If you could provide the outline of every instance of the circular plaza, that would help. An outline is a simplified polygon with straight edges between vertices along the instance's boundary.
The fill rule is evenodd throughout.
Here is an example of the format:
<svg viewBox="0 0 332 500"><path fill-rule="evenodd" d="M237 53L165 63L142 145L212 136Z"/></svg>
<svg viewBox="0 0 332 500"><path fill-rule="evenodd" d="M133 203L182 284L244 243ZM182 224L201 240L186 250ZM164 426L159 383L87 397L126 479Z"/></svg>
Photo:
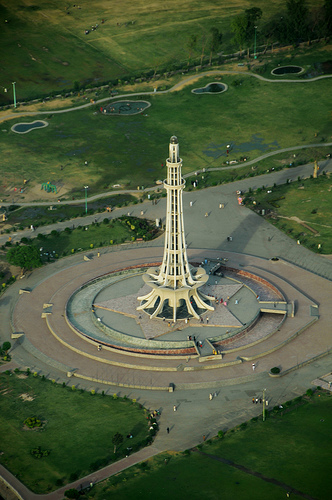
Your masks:
<svg viewBox="0 0 332 500"><path fill-rule="evenodd" d="M225 252L190 250L188 255L192 264L203 263L209 277L206 287L210 295L219 298L214 303L214 310L209 312L200 320L178 321L174 323L160 319L151 320L147 314L136 310L144 284L142 276L147 264L159 265L161 248L145 247L140 250L128 248L118 252L106 252L99 257L95 254L79 261L77 256L67 259L60 269L45 276L44 270L36 270L30 278L29 287L22 288L12 314L13 337L20 338L25 348L37 358L72 377L119 386L166 390L171 383L177 387L196 388L197 384L218 385L247 376L253 362L268 370L278 364L279 351L296 339L313 321L310 312L312 301L281 277L284 262Z"/></svg>

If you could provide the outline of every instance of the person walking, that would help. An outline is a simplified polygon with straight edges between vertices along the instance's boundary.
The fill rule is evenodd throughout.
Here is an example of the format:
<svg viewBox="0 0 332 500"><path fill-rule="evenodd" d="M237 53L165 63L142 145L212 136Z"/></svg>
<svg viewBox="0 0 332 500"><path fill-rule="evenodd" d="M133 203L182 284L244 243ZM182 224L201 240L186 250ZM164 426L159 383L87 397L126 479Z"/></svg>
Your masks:
<svg viewBox="0 0 332 500"><path fill-rule="evenodd" d="M252 368L254 372L256 367L255 363L252 363Z"/></svg>
<svg viewBox="0 0 332 500"><path fill-rule="evenodd" d="M168 428L167 426L167 434L169 434L170 430L169 426Z"/></svg>
<svg viewBox="0 0 332 500"><path fill-rule="evenodd" d="M175 404L173 407L173 411L176 412L177 410L177 408Z"/></svg>
<svg viewBox="0 0 332 500"><path fill-rule="evenodd" d="M212 401L213 397L212 393L210 393L209 396L209 400Z"/></svg>

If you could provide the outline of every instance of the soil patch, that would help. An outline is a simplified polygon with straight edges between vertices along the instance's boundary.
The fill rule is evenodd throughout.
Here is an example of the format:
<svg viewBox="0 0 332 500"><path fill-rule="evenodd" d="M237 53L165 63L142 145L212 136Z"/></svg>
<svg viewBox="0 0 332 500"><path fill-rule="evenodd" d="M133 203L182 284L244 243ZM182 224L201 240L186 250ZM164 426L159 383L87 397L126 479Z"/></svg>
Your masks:
<svg viewBox="0 0 332 500"><path fill-rule="evenodd" d="M29 394L27 393L22 393L19 397L24 401L33 401L35 398Z"/></svg>

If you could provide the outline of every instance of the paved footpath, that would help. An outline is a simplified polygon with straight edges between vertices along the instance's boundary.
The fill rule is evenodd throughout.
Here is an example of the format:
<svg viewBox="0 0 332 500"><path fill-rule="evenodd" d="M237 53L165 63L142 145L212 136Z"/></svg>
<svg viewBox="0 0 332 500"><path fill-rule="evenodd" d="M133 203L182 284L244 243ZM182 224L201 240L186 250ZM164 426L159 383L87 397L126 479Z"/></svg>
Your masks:
<svg viewBox="0 0 332 500"><path fill-rule="evenodd" d="M0 467L0 473L20 494L24 500L43 498L61 499L65 489L100 480L163 450L183 450L201 443L203 434L208 438L216 434L220 429L226 430L258 414L261 410L260 405L251 405L252 396L260 396L265 387L270 406L274 406L305 392L314 380L331 371L332 356L329 355L277 379L268 377L266 369L260 371L258 366L256 371L238 381L223 385L216 389L217 395L211 402L207 397L211 391L208 387L177 391L170 393L132 389L121 389L100 384L99 389L111 394L115 392L138 400L146 407L161 410L160 430L153 445L121 461L48 495L39 496L31 493L13 476L5 469ZM311 272L309 281L299 278L298 287L309 296L314 289L319 295L324 311L324 321L331 321L330 314L326 305L327 299L332 293L332 261L324 256L313 254L290 239L245 207L238 206L235 193L236 189L247 189L284 181L288 178L297 179L298 175L311 175L312 165L249 179L231 184L184 194L185 226L188 249L200 249L202 253L214 250L257 256L268 259L275 255L282 257ZM38 360L17 342L12 352L13 362L0 369L37 365L43 373L61 382L67 380L63 372ZM0 301L0 322L4 339L10 339L11 330L9 320L13 305L17 298L17 289L25 283L25 279L11 286ZM144 218L165 218L165 200L161 199L156 206L147 202L143 204L116 210L111 216L116 216L129 212L140 217L140 211L144 210ZM69 257L33 272L31 278L38 272L46 277L68 266ZM328 330L320 337L319 327L315 333L318 342L322 342L321 351L328 349ZM138 259L146 254L145 245L130 245L131 249L136 248ZM162 254L163 237L149 244ZM81 254L70 258L73 266L83 260ZM75 223L92 223L94 216ZM53 227L60 228L60 224L40 230L48 233ZM117 250L125 254L128 246L121 246ZM83 381L81 386L89 389L91 384ZM331 162L326 162L324 169L331 169ZM296 352L289 350L289 355L296 359ZM225 204L225 209L219 209L220 202ZM226 240L230 234L233 238L232 243ZM20 239L25 232L21 232L15 238ZM170 435L165 431L170 426ZM203 217L208 210L209 217ZM172 411L175 403L177 411ZM191 208L189 201L194 201ZM196 231L199 224L200 232Z"/></svg>

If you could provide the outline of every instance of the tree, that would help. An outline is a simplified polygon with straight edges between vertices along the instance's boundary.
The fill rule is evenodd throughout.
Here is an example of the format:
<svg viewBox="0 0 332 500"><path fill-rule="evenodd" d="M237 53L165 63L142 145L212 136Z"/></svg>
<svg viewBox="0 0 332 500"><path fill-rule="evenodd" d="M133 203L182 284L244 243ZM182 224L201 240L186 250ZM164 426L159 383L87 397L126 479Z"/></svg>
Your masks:
<svg viewBox="0 0 332 500"><path fill-rule="evenodd" d="M5 341L2 346L2 350L6 352L7 354L7 352L11 347L11 343L9 341Z"/></svg>
<svg viewBox="0 0 332 500"><path fill-rule="evenodd" d="M123 435L118 432L116 432L112 439L112 443L114 446L114 453L116 453L116 450L117 446L121 445L121 444L123 441Z"/></svg>
<svg viewBox="0 0 332 500"><path fill-rule="evenodd" d="M288 40L293 43L306 39L308 34L308 9L305 0L288 0L286 5L287 7L288 34Z"/></svg>
<svg viewBox="0 0 332 500"><path fill-rule="evenodd" d="M42 263L39 252L37 248L32 246L19 246L10 249L7 254L7 260L10 264L21 267L21 271L23 275L25 270L40 267Z"/></svg>
<svg viewBox="0 0 332 500"><path fill-rule="evenodd" d="M187 46L189 53L188 66L190 65L190 61L192 56L193 51L196 49L197 43L197 36L196 34L192 34L190 38L188 42L187 41Z"/></svg>
<svg viewBox="0 0 332 500"><path fill-rule="evenodd" d="M324 16L325 20L325 31L326 35L324 36L328 36L332 34L332 0L325 0L323 7Z"/></svg>
<svg viewBox="0 0 332 500"><path fill-rule="evenodd" d="M216 53L222 42L222 33L219 33L219 32L218 28L214 27L210 29L210 40L209 44L210 54L210 59L209 63L211 66L211 62L213 53Z"/></svg>
<svg viewBox="0 0 332 500"><path fill-rule="evenodd" d="M205 33L203 33L201 37L202 50L200 64L202 67L205 51L205 50L208 40L208 35Z"/></svg>
<svg viewBox="0 0 332 500"><path fill-rule="evenodd" d="M245 10L245 14L247 19L246 36L246 40L249 41L253 40L255 29L255 24L256 26L258 20L261 19L262 15L263 14L261 9L256 7L248 9Z"/></svg>
<svg viewBox="0 0 332 500"><path fill-rule="evenodd" d="M69 499L75 499L79 498L80 494L80 492L74 488L70 489L65 491L65 497L67 497Z"/></svg>
<svg viewBox="0 0 332 500"><path fill-rule="evenodd" d="M245 14L241 14L243 15L236 16L231 22L231 29L234 34L234 40L235 42L238 46L241 52L243 49L243 45L246 40L247 18Z"/></svg>

